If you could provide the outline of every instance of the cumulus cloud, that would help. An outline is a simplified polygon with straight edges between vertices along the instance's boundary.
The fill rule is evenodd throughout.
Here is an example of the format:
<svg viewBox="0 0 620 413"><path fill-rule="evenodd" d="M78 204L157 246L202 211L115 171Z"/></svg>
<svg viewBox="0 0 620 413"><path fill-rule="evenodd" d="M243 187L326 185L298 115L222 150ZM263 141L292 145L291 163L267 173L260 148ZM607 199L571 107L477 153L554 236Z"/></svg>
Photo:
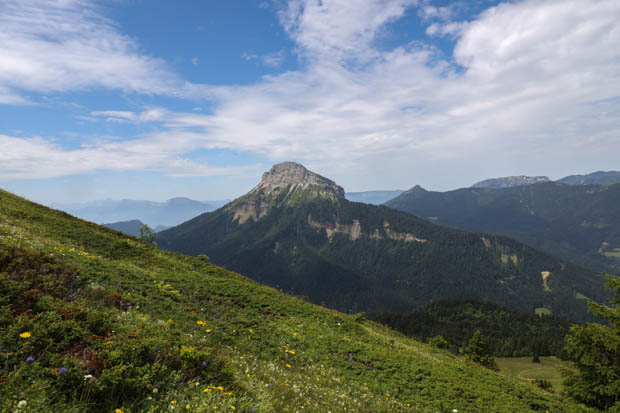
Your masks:
<svg viewBox="0 0 620 413"><path fill-rule="evenodd" d="M141 53L135 40L121 34L116 24L103 16L99 7L95 2L86 0L0 0L0 102L2 102L2 90L9 90L14 95L22 92L63 92L101 88L142 93L173 93L180 83L176 76L169 71L165 62ZM3 103L19 103L14 99Z"/></svg>

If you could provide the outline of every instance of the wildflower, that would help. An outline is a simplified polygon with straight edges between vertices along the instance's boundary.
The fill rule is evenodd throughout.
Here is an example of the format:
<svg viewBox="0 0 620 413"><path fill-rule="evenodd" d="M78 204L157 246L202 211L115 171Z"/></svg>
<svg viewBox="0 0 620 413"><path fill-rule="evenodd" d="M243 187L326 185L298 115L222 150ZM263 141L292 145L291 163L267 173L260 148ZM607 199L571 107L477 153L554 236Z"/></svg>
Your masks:
<svg viewBox="0 0 620 413"><path fill-rule="evenodd" d="M291 365L287 363L286 366L286 368L291 368L292 366Z"/></svg>
<svg viewBox="0 0 620 413"><path fill-rule="evenodd" d="M178 402L176 400L172 400L171 403L171 404L175 404Z"/></svg>
<svg viewBox="0 0 620 413"><path fill-rule="evenodd" d="M86 374L88 375L84 375L84 380L87 380L92 378L94 377L90 374Z"/></svg>
<svg viewBox="0 0 620 413"><path fill-rule="evenodd" d="M196 323L198 326L202 326L206 325L206 322L201 320L197 320L199 321L196 321Z"/></svg>
<svg viewBox="0 0 620 413"><path fill-rule="evenodd" d="M27 401L25 400L20 400L17 405L17 407L21 409L21 408L25 408L27 405Z"/></svg>
<svg viewBox="0 0 620 413"><path fill-rule="evenodd" d="M26 339L31 337L31 333L27 331L22 333L18 336L21 338Z"/></svg>
<svg viewBox="0 0 620 413"><path fill-rule="evenodd" d="M207 333L209 333L213 330L209 329L206 329L205 332Z"/></svg>
<svg viewBox="0 0 620 413"><path fill-rule="evenodd" d="M67 372L67 368L63 366L64 367L60 367L58 371L59 374L63 374Z"/></svg>
<svg viewBox="0 0 620 413"><path fill-rule="evenodd" d="M252 334L254 334L254 331L251 329L247 330Z"/></svg>
<svg viewBox="0 0 620 413"><path fill-rule="evenodd" d="M459 411L457 409L453 409L452 411L453 413L457 413Z"/></svg>
<svg viewBox="0 0 620 413"><path fill-rule="evenodd" d="M231 410L235 410L237 408L233 405L230 406Z"/></svg>
<svg viewBox="0 0 620 413"><path fill-rule="evenodd" d="M223 386L219 386L218 385L217 390L222 391L224 390Z"/></svg>
<svg viewBox="0 0 620 413"><path fill-rule="evenodd" d="M182 381L181 381L177 384L181 387L182 387L186 384Z"/></svg>
<svg viewBox="0 0 620 413"><path fill-rule="evenodd" d="M122 409L118 408L116 408L115 411L115 413L124 413L124 411Z"/></svg>
<svg viewBox="0 0 620 413"><path fill-rule="evenodd" d="M188 409L190 409L191 405L190 407L190 404L186 404L185 408Z"/></svg>
<svg viewBox="0 0 620 413"><path fill-rule="evenodd" d="M31 363L35 361L35 360L34 356L31 355L29 356L25 359L26 362Z"/></svg>
<svg viewBox="0 0 620 413"><path fill-rule="evenodd" d="M208 388L206 388L202 391L205 393L209 392L210 389Z"/></svg>
<svg viewBox="0 0 620 413"><path fill-rule="evenodd" d="M153 388L152 392L154 393L152 394L157 394L158 392L158 388Z"/></svg>

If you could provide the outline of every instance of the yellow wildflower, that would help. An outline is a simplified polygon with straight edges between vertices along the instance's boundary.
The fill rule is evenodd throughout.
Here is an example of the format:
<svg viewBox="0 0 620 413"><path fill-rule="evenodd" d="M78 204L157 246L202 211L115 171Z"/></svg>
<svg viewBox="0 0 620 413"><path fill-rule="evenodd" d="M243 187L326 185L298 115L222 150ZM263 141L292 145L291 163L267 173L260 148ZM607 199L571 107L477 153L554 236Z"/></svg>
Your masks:
<svg viewBox="0 0 620 413"><path fill-rule="evenodd" d="M29 338L31 337L31 333L27 331L22 333L19 336L19 337L24 339Z"/></svg>
<svg viewBox="0 0 620 413"><path fill-rule="evenodd" d="M196 323L198 326L202 326L206 325L206 322L201 320L197 320L199 321L196 321Z"/></svg>
<svg viewBox="0 0 620 413"><path fill-rule="evenodd" d="M202 391L205 393L209 392L209 388L206 388Z"/></svg>
<svg viewBox="0 0 620 413"><path fill-rule="evenodd" d="M115 413L124 413L122 409L118 408L116 408L115 411Z"/></svg>
<svg viewBox="0 0 620 413"><path fill-rule="evenodd" d="M231 410L235 410L237 408L233 405L230 406Z"/></svg>
<svg viewBox="0 0 620 413"><path fill-rule="evenodd" d="M191 405L190 407L190 404L186 404L185 408L188 409L190 409Z"/></svg>
<svg viewBox="0 0 620 413"><path fill-rule="evenodd" d="M175 404L178 402L176 400L172 400L171 403L171 404Z"/></svg>
<svg viewBox="0 0 620 413"><path fill-rule="evenodd" d="M292 366L291 365L287 363L286 366L286 368L291 368Z"/></svg>
<svg viewBox="0 0 620 413"><path fill-rule="evenodd" d="M225 389L221 386L219 386L218 385L217 390L222 391Z"/></svg>

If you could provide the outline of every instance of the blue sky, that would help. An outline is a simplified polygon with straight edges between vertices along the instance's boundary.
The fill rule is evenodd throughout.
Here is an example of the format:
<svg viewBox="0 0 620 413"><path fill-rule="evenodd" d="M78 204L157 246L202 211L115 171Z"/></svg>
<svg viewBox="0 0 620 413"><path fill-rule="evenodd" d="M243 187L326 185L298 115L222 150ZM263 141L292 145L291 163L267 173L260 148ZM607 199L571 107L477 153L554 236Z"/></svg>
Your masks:
<svg viewBox="0 0 620 413"><path fill-rule="evenodd" d="M480 179L509 175L549 175L552 179L575 173L620 169L620 4L616 0L456 1L408 0L225 0L0 0L0 187L43 203L78 202L109 198L164 200L179 195L201 200L233 198L249 190L273 163L294 160L338 182L348 191L401 188L406 189L418 184L437 191L466 186Z"/></svg>

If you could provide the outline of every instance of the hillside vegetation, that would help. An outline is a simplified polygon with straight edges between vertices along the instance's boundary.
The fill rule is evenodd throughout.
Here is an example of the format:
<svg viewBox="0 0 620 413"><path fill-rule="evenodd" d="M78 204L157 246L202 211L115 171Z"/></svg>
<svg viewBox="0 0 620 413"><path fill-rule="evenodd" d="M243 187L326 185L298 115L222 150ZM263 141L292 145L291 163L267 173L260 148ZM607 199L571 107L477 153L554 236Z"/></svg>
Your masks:
<svg viewBox="0 0 620 413"><path fill-rule="evenodd" d="M445 192L427 191L417 186L386 203L388 207L411 213L439 224L465 230L486 232L508 236L568 261L602 272L620 275L620 187L620 183L605 185L570 185L554 182L549 182L519 187L494 189L482 188L466 188Z"/></svg>
<svg viewBox="0 0 620 413"><path fill-rule="evenodd" d="M568 333L572 323L564 318L552 316L540 316L516 312L494 303L483 303L472 300L457 300L441 299L406 313L381 314L377 320L407 335L425 342L439 335L447 341L449 349L456 354L464 349L475 331L479 329L486 339L490 353L497 357L512 357L533 356L564 356L565 337Z"/></svg>
<svg viewBox="0 0 620 413"><path fill-rule="evenodd" d="M574 412L586 409L528 384L521 384L454 356L409 339L376 324L309 304L230 272L201 259L161 251L138 240L27 201L0 190L0 362L4 368L0 380L0 411L108 412L169 411L314 412L483 411L506 412Z"/></svg>

